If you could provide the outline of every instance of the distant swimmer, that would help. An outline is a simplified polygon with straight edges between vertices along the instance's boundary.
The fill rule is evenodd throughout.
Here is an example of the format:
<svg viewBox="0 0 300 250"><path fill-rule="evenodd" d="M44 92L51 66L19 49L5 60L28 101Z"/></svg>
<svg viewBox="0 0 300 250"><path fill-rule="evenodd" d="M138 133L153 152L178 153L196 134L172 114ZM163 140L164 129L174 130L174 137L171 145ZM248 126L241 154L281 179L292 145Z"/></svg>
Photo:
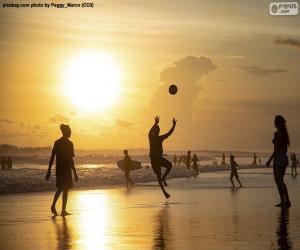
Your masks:
<svg viewBox="0 0 300 250"><path fill-rule="evenodd" d="M238 165L234 159L234 156L232 155L230 155L230 161L231 169L230 180L232 184L232 187L235 188L235 185L233 181L233 177L237 178L236 179L239 183L240 187L242 187L242 185L240 181L238 173L237 168Z"/></svg>
<svg viewBox="0 0 300 250"><path fill-rule="evenodd" d="M172 163L165 158L163 156L163 148L162 144L164 140L168 138L173 132L176 126L176 121L174 117L173 122L172 128L169 131L169 132L163 135L159 135L160 131L160 129L158 125L159 123L159 119L160 119L157 115L155 118L155 122L148 134L149 141L150 147L150 155L149 153L152 168L157 177L158 181L159 184L163 193L167 199L171 196L165 191L164 185L167 186L166 178L172 168ZM163 176L161 178L161 167L167 168Z"/></svg>
<svg viewBox="0 0 300 250"><path fill-rule="evenodd" d="M222 158L221 165L226 165L225 156L224 152L222 155Z"/></svg>
<svg viewBox="0 0 300 250"><path fill-rule="evenodd" d="M292 169L292 175L295 176L297 175L297 167L298 163L297 158L295 153L292 153L291 155Z"/></svg>
<svg viewBox="0 0 300 250"><path fill-rule="evenodd" d="M280 197L281 202L274 206L279 207L287 208L291 207L291 201L290 201L286 184L284 182L284 177L286 169L289 163L287 154L287 150L290 143L288 132L286 126L286 121L283 116L277 115L274 120L274 124L277 130L274 134L273 142L274 146L274 150L271 156L265 165L269 166L273 160L273 171L274 177Z"/></svg>
<svg viewBox="0 0 300 250"><path fill-rule="evenodd" d="M256 153L254 153L253 158L252 166L256 167L257 165L257 157Z"/></svg>
<svg viewBox="0 0 300 250"><path fill-rule="evenodd" d="M6 167L6 161L5 157L2 157L1 160L1 168L3 171Z"/></svg>
<svg viewBox="0 0 300 250"><path fill-rule="evenodd" d="M78 181L78 176L75 168L73 159L74 155L74 148L73 144L69 139L71 136L71 128L67 125L61 124L60 128L63 135L60 139L56 140L53 147L51 157L49 162L49 166L48 171L46 176L46 180L49 180L51 176L51 168L53 164L54 159L56 156L56 182L57 190L54 196L53 202L51 206L51 211L56 217L57 213L55 206L58 199L62 191L63 192L62 201L62 210L61 215L65 216L70 214L66 211L67 200L68 198L68 193L69 189L73 187L72 170L76 181Z"/></svg>
<svg viewBox="0 0 300 250"><path fill-rule="evenodd" d="M195 177L199 175L199 168L198 164L199 160L196 154L195 153L192 159L192 166L194 173L194 177Z"/></svg>
<svg viewBox="0 0 300 250"><path fill-rule="evenodd" d="M12 169L12 163L13 165L12 158L11 156L10 156L8 156L6 161L7 169Z"/></svg>
<svg viewBox="0 0 300 250"><path fill-rule="evenodd" d="M131 165L132 161L129 155L128 156L128 151L126 148L124 151L124 167L126 183L127 188L131 187L129 186L133 187L135 183L134 182L130 177L129 174L130 176Z"/></svg>
<svg viewBox="0 0 300 250"><path fill-rule="evenodd" d="M177 164L177 156L178 155L174 154L173 161L173 166L176 166Z"/></svg>
<svg viewBox="0 0 300 250"><path fill-rule="evenodd" d="M191 159L191 153L190 149L187 153L186 158L186 165L187 169L190 169Z"/></svg>

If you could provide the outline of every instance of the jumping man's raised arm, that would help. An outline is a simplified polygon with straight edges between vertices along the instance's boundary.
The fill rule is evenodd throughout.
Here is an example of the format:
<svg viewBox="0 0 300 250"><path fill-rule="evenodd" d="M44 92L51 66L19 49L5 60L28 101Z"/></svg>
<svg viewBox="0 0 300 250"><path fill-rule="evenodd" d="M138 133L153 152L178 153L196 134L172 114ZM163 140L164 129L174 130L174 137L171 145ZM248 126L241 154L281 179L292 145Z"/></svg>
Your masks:
<svg viewBox="0 0 300 250"><path fill-rule="evenodd" d="M177 120L176 122L175 118L173 118L173 124L170 130L165 134L160 137L163 139L163 140L169 137L173 132L175 128Z"/></svg>

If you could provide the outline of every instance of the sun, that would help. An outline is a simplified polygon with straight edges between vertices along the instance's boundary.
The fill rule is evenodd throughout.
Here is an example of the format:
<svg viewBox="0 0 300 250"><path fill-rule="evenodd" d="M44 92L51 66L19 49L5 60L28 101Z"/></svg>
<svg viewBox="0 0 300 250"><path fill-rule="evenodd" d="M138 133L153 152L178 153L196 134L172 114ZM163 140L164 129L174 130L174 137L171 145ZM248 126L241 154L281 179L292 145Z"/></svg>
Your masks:
<svg viewBox="0 0 300 250"><path fill-rule="evenodd" d="M110 55L93 51L83 52L73 57L68 61L64 74L64 94L69 97L74 106L82 110L89 112L96 112L104 109L116 102L120 91L121 73L118 66Z"/></svg>

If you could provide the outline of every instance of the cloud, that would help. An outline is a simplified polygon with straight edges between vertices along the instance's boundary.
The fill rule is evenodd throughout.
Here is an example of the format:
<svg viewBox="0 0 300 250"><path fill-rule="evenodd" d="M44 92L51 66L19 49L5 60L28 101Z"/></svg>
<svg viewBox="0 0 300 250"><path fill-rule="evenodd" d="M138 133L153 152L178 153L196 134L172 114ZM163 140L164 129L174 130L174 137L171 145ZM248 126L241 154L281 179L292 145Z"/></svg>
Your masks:
<svg viewBox="0 0 300 250"><path fill-rule="evenodd" d="M299 116L300 99L298 97L294 97L290 97L272 98L252 100L231 100L226 102L229 108L252 114L256 114L271 115L273 116L279 114L292 118L298 118ZM224 106L224 102L217 103L220 108Z"/></svg>
<svg viewBox="0 0 300 250"><path fill-rule="evenodd" d="M288 70L280 68L263 68L256 66L236 66L245 72L249 74L250 74L262 77L270 76L271 74L275 74L284 73L288 72Z"/></svg>
<svg viewBox="0 0 300 250"><path fill-rule="evenodd" d="M77 113L75 111L71 111L69 115L72 116L77 116Z"/></svg>
<svg viewBox="0 0 300 250"><path fill-rule="evenodd" d="M275 43L279 45L283 45L298 48L296 49L300 49L300 40L291 38L277 38L274 40L274 44Z"/></svg>
<svg viewBox="0 0 300 250"><path fill-rule="evenodd" d="M12 124L16 122L13 121L8 119L0 119L0 123Z"/></svg>
<svg viewBox="0 0 300 250"><path fill-rule="evenodd" d="M133 126L133 123L119 119L115 119L115 122L117 126L125 128Z"/></svg>
<svg viewBox="0 0 300 250"><path fill-rule="evenodd" d="M170 123L172 118L176 117L179 123L185 124L185 129L188 129L192 122L193 113L195 109L195 102L201 89L200 81L203 81L205 76L217 69L217 65L208 57L201 57L187 56L177 61L172 65L161 70L159 78L163 83L156 91L150 103L149 112L149 116L152 117L160 114L162 123L166 122ZM178 88L178 91L176 95L170 95L168 91L169 84L176 84Z"/></svg>
<svg viewBox="0 0 300 250"><path fill-rule="evenodd" d="M70 121L67 117L57 114L54 115L50 117L49 116L49 121L53 123L69 123Z"/></svg>
<svg viewBox="0 0 300 250"><path fill-rule="evenodd" d="M201 57L187 56L174 63L174 66L168 67L164 69L160 72L160 80L166 83L184 83L193 85L203 76L216 69L217 65L213 63L211 59L206 57Z"/></svg>

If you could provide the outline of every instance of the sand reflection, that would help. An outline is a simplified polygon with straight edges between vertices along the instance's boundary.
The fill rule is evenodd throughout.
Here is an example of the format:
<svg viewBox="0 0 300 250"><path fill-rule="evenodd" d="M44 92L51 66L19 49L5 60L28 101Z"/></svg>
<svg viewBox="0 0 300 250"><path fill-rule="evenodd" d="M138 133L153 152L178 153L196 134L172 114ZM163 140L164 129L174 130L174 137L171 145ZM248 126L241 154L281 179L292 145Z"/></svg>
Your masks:
<svg viewBox="0 0 300 250"><path fill-rule="evenodd" d="M292 249L292 242L290 241L289 234L289 210L287 209L281 209L280 214L278 217L278 227L276 233L277 238L277 242L279 249Z"/></svg>
<svg viewBox="0 0 300 250"><path fill-rule="evenodd" d="M169 209L168 205L165 205L159 212L156 218L155 226L154 231L153 248L156 249L166 249L170 247L172 237L171 230L169 223Z"/></svg>
<svg viewBox="0 0 300 250"><path fill-rule="evenodd" d="M58 250L63 249L72 249L73 247L72 243L73 245L72 233L69 228L67 219L64 217L53 217L52 219L55 226L56 237L57 241L57 248Z"/></svg>
<svg viewBox="0 0 300 250"><path fill-rule="evenodd" d="M106 194L89 193L87 194L81 194L79 197L79 203L80 209L78 230L80 235L80 240L79 244L81 249L93 250L94 249L104 249L108 247L109 240L108 233L108 223L110 219L110 214L108 210L107 198Z"/></svg>

